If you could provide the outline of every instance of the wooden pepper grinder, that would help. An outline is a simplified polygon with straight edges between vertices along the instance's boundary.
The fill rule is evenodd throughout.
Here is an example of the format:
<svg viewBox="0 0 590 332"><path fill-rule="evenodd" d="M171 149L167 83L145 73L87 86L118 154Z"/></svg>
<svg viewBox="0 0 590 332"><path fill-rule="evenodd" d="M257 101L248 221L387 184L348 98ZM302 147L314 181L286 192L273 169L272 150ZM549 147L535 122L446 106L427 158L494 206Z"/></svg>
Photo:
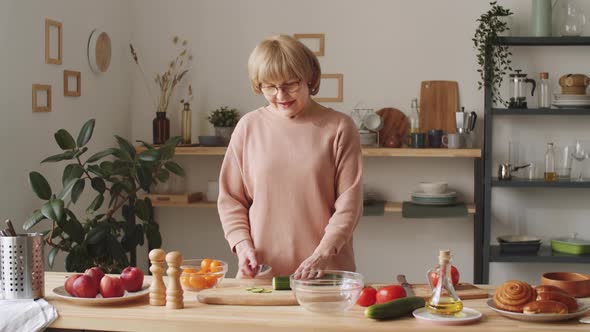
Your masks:
<svg viewBox="0 0 590 332"><path fill-rule="evenodd" d="M183 260L182 254L177 251L171 251L166 256L166 261L168 265L167 274L169 278L169 284L166 293L166 307L172 309L180 309L184 308L183 299L183 290L180 284L180 266Z"/></svg>
<svg viewBox="0 0 590 332"><path fill-rule="evenodd" d="M166 303L166 287L163 280L163 274L165 270L164 266L164 262L166 255L165 251L161 249L154 249L149 252L149 257L151 264L150 270L153 276L149 294L149 301L150 305L157 306L164 306Z"/></svg>

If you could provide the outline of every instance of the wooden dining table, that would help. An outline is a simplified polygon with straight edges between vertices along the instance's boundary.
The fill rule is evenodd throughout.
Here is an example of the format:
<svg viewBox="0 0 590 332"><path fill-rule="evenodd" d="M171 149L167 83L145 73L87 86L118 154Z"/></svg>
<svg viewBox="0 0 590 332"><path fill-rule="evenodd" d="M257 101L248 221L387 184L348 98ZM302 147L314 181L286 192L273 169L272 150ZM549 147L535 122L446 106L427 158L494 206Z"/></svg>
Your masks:
<svg viewBox="0 0 590 332"><path fill-rule="evenodd" d="M410 316L388 321L376 321L364 317L364 308L356 305L348 311L336 314L321 314L310 312L299 306L257 306L213 305L203 304L197 301L197 292L184 291L184 309L169 309L165 307L151 306L147 296L122 304L83 305L60 298L52 290L63 285L65 280L72 273L45 272L45 299L57 308L59 316L49 328L112 331L208 331L213 332L236 331L242 332L253 331L295 331L299 332L310 331L397 331L483 331L590 331L590 325L580 323L578 319L549 323L529 322L510 319L500 315L488 307L485 299L464 300L464 306L482 312L483 316L477 323L459 326L442 326L418 320ZM237 279L225 279L219 287L229 287L239 285ZM493 294L494 287L487 285L477 285ZM579 300L590 305L590 298ZM145 282L150 283L152 278L146 275Z"/></svg>

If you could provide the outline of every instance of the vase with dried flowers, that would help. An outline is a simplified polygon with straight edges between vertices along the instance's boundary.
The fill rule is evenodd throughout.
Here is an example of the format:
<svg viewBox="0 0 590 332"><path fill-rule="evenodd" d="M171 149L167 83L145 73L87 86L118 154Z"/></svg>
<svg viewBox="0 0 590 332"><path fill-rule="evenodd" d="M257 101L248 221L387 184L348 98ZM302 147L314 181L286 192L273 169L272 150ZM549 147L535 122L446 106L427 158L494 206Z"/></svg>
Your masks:
<svg viewBox="0 0 590 332"><path fill-rule="evenodd" d="M172 41L175 47L179 48L179 53L169 64L165 72L161 74L156 74L155 81L160 92L158 98L154 98L154 95L151 90L150 86L136 51L131 43L130 48L133 59L142 73L142 77L148 93L156 110L156 117L153 121L153 144L162 144L170 137L170 122L166 115L169 103L175 88L182 80L189 70L192 56L188 50L188 40L180 41L179 37L175 36Z"/></svg>
<svg viewBox="0 0 590 332"><path fill-rule="evenodd" d="M193 95L192 91L192 87L189 83L188 90L188 94L187 98L184 98L180 101L183 106L183 109L181 115L181 131L182 143L190 145L192 140L191 133L192 130L191 125L192 118L191 115L190 102L192 101Z"/></svg>

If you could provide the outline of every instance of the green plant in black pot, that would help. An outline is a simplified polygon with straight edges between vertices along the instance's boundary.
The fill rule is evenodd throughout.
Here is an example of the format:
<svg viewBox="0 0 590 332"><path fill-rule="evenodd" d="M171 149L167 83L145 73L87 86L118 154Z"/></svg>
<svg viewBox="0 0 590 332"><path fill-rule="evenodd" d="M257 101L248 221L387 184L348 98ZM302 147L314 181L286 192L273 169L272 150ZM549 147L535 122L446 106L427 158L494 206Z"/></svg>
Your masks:
<svg viewBox="0 0 590 332"><path fill-rule="evenodd" d="M65 161L67 164L64 169L61 183L62 189L55 192L44 176L35 171L29 173L29 182L37 196L45 201L39 209L35 210L22 227L27 230L47 219L51 224L50 229L44 232L44 240L51 248L48 254L48 266L53 266L56 255L60 250L67 253L65 264L66 270L81 272L92 266L100 266L108 273L120 273L127 265L137 266L137 245L143 245L146 238L149 249L161 247L162 240L158 225L154 219L153 209L149 199L140 199L137 193L141 191L149 192L151 186L168 180L170 172L184 177L184 170L172 160L180 137L172 137L158 149L140 140L146 149L139 153L125 138L115 136L119 146L98 152L83 160L84 154L89 150L86 146L93 134L95 120L91 119L82 126L76 141L66 129L59 129L54 136L57 143L63 152L46 158L40 163ZM79 211L71 205L78 203L84 189L93 191L94 197L88 207L77 215L74 211Z"/></svg>
<svg viewBox="0 0 590 332"><path fill-rule="evenodd" d="M223 106L219 108L211 112L211 113L208 117L208 121L214 126L215 130L216 136L220 136L225 146L228 144L232 133L239 120L240 115L236 108L230 108L226 106Z"/></svg>
<svg viewBox="0 0 590 332"><path fill-rule="evenodd" d="M499 89L508 70L512 72L511 63L511 53L508 46L497 44L498 39L501 34L510 30L506 18L513 14L510 10L498 5L496 0L490 3L491 9L481 15L477 21L479 23L472 40L477 51L477 62L479 66L480 81L478 83L478 89L485 87L491 89L493 103L500 103L505 105L506 103L500 96Z"/></svg>

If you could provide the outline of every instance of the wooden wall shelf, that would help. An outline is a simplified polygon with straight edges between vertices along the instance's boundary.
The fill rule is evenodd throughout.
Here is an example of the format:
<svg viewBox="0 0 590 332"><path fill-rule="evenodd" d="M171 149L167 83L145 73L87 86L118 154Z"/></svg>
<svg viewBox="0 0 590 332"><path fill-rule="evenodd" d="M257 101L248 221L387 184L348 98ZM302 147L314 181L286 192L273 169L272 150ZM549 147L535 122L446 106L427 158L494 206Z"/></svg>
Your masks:
<svg viewBox="0 0 590 332"><path fill-rule="evenodd" d="M160 202L152 202L152 207L172 207L195 208L217 208L216 202L200 201L202 202L184 203ZM386 202L384 210L389 213L402 213L402 202ZM476 210L474 203L467 203L467 209L469 214L474 214Z"/></svg>
<svg viewBox="0 0 590 332"><path fill-rule="evenodd" d="M364 157L426 157L449 158L481 158L481 149L424 149L402 148L363 148L362 153ZM190 155L213 156L221 156L225 155L226 147L177 147L175 155ZM141 146L135 148L139 152L145 150L145 148Z"/></svg>

